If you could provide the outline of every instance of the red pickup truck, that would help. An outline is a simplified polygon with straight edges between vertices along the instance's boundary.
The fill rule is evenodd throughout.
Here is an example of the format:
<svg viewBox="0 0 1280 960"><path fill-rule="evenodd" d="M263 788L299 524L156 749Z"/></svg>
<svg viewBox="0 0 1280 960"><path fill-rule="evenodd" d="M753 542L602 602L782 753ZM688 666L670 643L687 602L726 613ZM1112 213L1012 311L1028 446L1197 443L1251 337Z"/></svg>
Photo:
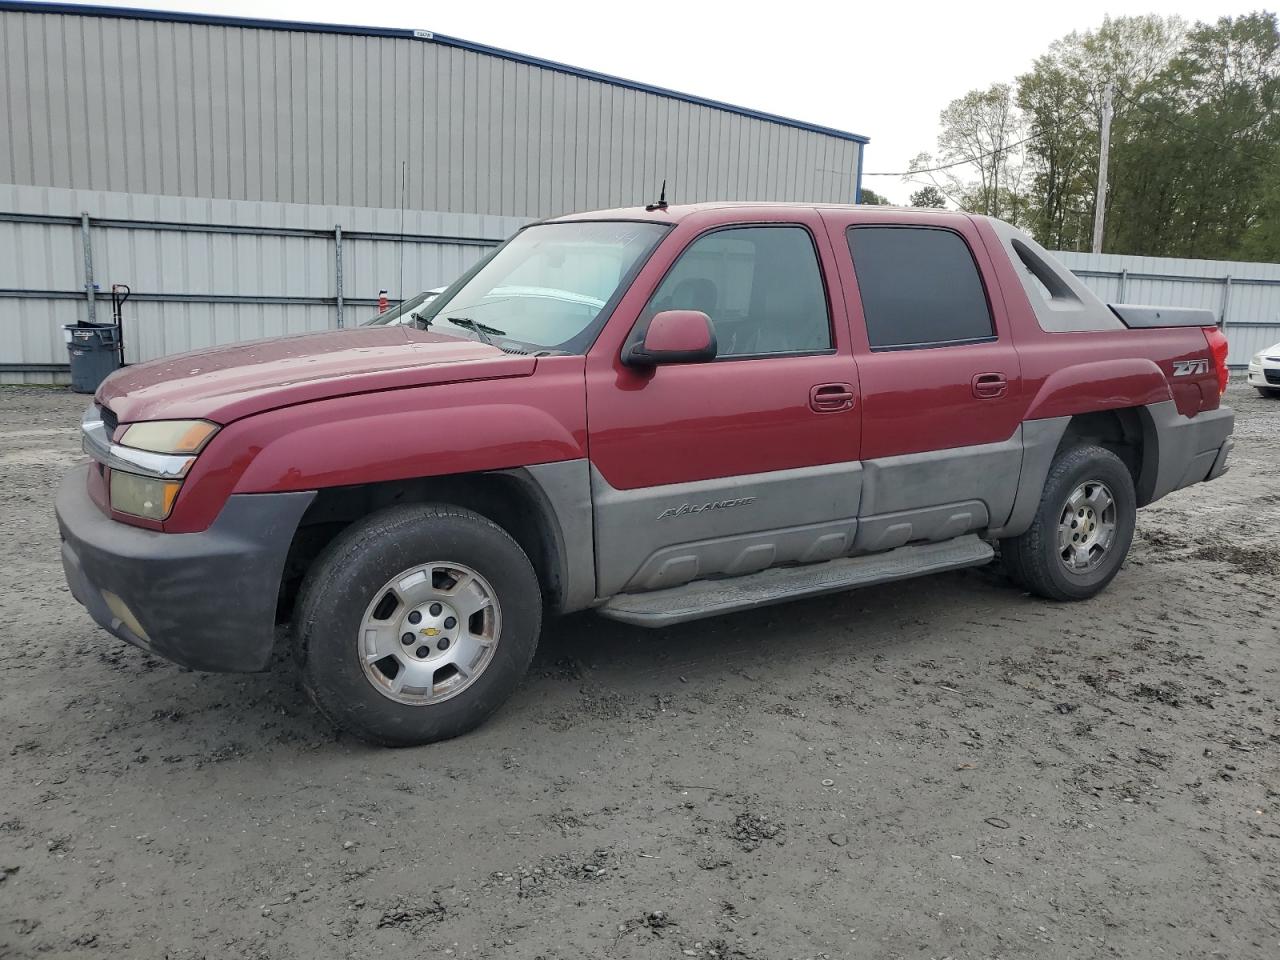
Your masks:
<svg viewBox="0 0 1280 960"><path fill-rule="evenodd" d="M1226 342L1209 311L1104 304L1027 235L1000 221L955 213L866 207L718 204L604 211L530 224L426 306L411 325L335 331L224 347L128 367L106 380L81 423L88 463L70 472L56 498L65 571L73 595L113 635L197 670L265 670L279 642L292 646L315 704L340 726L370 741L399 746L452 737L477 725L513 691L530 662L546 614L591 609L607 617L651 628L862 585L1002 560L1015 582L1054 601L1091 598L1115 576L1131 543L1137 507L1225 472L1234 415L1219 403L1227 382Z"/></svg>

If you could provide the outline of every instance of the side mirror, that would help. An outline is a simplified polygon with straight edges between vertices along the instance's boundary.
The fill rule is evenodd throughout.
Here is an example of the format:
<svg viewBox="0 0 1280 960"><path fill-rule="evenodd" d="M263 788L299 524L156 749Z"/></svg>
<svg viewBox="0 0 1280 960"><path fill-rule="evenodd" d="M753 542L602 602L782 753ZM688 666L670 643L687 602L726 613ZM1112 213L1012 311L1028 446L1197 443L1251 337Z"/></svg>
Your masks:
<svg viewBox="0 0 1280 960"><path fill-rule="evenodd" d="M669 310L660 312L653 316L639 341L633 342L624 350L623 359L628 366L649 367L664 364L702 362L716 359L717 343L713 324L705 313L693 310Z"/></svg>

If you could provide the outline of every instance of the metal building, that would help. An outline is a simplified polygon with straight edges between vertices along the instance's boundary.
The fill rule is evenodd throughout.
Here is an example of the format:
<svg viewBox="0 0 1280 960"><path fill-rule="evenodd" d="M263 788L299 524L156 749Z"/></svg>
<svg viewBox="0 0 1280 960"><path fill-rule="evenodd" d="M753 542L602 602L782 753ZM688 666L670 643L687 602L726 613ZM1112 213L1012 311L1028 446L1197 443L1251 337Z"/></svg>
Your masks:
<svg viewBox="0 0 1280 960"><path fill-rule="evenodd" d="M736 199L851 202L858 197L864 137L418 30L252 20L181 13L0 0L0 380L46 379L66 362L60 325L95 312L101 320L110 283L128 282L138 329L125 342L129 361L225 340L359 322L382 287L406 295L447 281L526 220L577 210L637 204L654 198L664 179L672 201Z"/></svg>

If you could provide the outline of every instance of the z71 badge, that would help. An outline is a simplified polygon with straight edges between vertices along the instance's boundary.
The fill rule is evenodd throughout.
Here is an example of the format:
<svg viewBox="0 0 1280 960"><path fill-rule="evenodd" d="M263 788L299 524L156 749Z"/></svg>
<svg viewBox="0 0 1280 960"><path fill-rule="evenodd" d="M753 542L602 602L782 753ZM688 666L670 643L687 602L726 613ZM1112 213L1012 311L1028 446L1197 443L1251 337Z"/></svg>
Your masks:
<svg viewBox="0 0 1280 960"><path fill-rule="evenodd" d="M1194 360L1175 361L1173 364L1173 376L1189 376L1193 375L1204 374L1208 372L1208 359L1192 359Z"/></svg>

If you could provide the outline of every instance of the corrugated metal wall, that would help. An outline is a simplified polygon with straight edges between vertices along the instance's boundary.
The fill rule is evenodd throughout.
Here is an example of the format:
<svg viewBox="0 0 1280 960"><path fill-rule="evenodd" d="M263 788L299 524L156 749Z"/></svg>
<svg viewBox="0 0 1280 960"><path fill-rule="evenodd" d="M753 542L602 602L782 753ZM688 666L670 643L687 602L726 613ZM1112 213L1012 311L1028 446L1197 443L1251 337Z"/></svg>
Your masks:
<svg viewBox="0 0 1280 960"><path fill-rule="evenodd" d="M1280 264L1200 260L1070 252L1057 252L1057 256L1105 301L1208 308L1223 322L1230 347L1228 362L1232 367L1245 367L1255 353L1280 341Z"/></svg>
<svg viewBox="0 0 1280 960"><path fill-rule="evenodd" d="M526 219L412 211L403 214L403 244L400 210L203 200L0 185L0 365L50 365L68 362L61 325L88 318L81 212L89 212L97 320L109 320L111 283L126 282L134 292L125 309L126 359L130 362L240 340L337 326L337 226L342 226L342 285L345 325L352 326L373 315L379 289L389 290L392 300L450 282ZM55 376L47 370L0 372L0 383L49 382Z"/></svg>
<svg viewBox="0 0 1280 960"><path fill-rule="evenodd" d="M664 177L672 201L735 199L853 202L857 178L859 142L427 40L5 10L0 9L0 101L7 113L0 150L0 183L136 193L538 217L586 209L633 205L653 199Z"/></svg>
<svg viewBox="0 0 1280 960"><path fill-rule="evenodd" d="M527 220L520 218L412 211L403 213L404 244L400 242L402 212L390 209L211 200L0 185L0 364L48 367L67 363L61 326L88 317L80 213L88 211L99 320L110 317L109 288L114 281L128 283L135 293L126 308L127 359L131 362L215 344L337 326L337 226L342 228L344 318L347 326L373 315L378 290L386 288L394 299L449 282ZM1280 341L1280 265L1063 253L1056 254L1106 301L1206 307L1225 319L1232 366L1244 366L1254 352ZM56 375L48 369L21 371L0 372L0 382L47 382Z"/></svg>

